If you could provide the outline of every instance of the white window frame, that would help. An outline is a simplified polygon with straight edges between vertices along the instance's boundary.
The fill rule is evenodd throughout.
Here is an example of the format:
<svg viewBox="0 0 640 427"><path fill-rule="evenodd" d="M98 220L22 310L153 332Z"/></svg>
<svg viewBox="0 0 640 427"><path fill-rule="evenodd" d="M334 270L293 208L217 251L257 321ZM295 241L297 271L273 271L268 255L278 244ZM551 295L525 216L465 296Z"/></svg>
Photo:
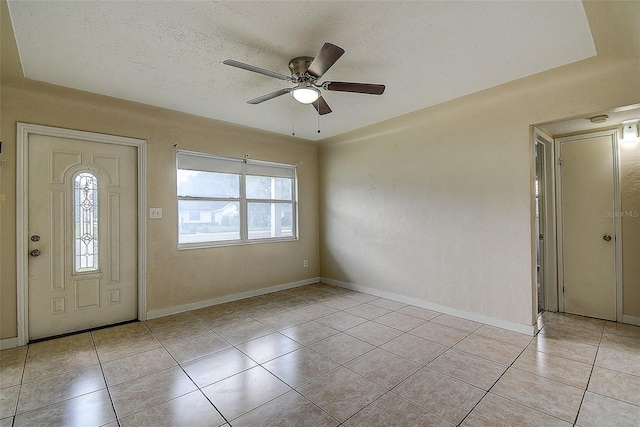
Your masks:
<svg viewBox="0 0 640 427"><path fill-rule="evenodd" d="M178 245L178 250L245 245L252 244L294 241L298 240L298 190L297 167L293 165L242 158L223 157L194 151L176 150L176 177L178 169L222 173L230 173L239 175L239 197L210 197L184 196L178 195L177 180L176 185L177 211L181 200L194 201L226 201L239 203L240 233L240 238L233 240L208 241L187 243L180 243L180 223L177 221ZM292 236L261 238L249 238L248 205L252 203L283 203L290 204L292 208ZM248 176L255 176L285 177L293 180L291 200L277 199L254 199L246 197L246 178ZM177 218L181 217L178 212Z"/></svg>

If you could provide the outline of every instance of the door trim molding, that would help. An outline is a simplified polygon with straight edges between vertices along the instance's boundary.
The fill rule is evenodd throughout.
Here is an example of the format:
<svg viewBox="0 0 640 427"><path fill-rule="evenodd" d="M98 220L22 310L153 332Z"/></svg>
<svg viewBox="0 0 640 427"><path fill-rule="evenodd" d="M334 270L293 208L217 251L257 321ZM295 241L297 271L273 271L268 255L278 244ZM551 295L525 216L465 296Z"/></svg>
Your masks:
<svg viewBox="0 0 640 427"><path fill-rule="evenodd" d="M28 143L30 135L38 135L81 140L109 144L132 146L137 149L138 209L138 242L137 246L138 260L138 274L137 311L139 320L146 320L146 233L147 229L146 208L146 181L147 149L146 140L67 129L17 122L16 151L17 158L16 167L16 218L17 298L17 346L28 344L28 246Z"/></svg>
<svg viewBox="0 0 640 427"><path fill-rule="evenodd" d="M612 141L613 175L613 183L614 211L621 212L620 181L618 129L610 129L554 139L555 147L556 178L557 236L557 253L559 304L558 311L565 312L564 275L562 230L562 173L560 161L562 155L561 144L563 143L601 137L611 137ZM614 231L615 235L614 258L616 302L616 322L623 322L622 268L622 236L621 219L618 215L614 215Z"/></svg>

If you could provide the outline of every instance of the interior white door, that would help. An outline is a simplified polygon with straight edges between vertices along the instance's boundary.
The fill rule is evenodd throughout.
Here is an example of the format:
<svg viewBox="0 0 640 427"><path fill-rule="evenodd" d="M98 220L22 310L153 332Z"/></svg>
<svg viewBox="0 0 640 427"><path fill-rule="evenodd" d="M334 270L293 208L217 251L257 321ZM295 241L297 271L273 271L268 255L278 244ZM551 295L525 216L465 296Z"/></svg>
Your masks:
<svg viewBox="0 0 640 427"><path fill-rule="evenodd" d="M62 334L130 320L137 319L137 152L136 147L30 134L28 142L28 222L30 255L28 269L28 323L30 340Z"/></svg>
<svg viewBox="0 0 640 427"><path fill-rule="evenodd" d="M563 263L564 303L566 312L616 321L615 226L613 140L613 135L592 137L587 135L582 138L560 143L562 164L561 169L562 248Z"/></svg>

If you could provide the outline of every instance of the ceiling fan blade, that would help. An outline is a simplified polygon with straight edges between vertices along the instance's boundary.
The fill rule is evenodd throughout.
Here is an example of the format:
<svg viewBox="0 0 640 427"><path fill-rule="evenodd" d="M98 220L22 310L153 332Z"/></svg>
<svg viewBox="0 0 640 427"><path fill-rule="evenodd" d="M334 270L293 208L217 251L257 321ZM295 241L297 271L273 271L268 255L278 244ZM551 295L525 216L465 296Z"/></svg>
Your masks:
<svg viewBox="0 0 640 427"><path fill-rule="evenodd" d="M247 101L248 104L258 104L263 102L277 97L288 93L293 89L289 88L286 88L288 89L281 89L277 91L258 97L251 100Z"/></svg>
<svg viewBox="0 0 640 427"><path fill-rule="evenodd" d="M307 72L309 74L314 77L319 78L345 53L344 49L330 43L325 43L309 66Z"/></svg>
<svg viewBox="0 0 640 427"><path fill-rule="evenodd" d="M317 101L313 102L312 104L316 110L317 110L320 115L324 115L332 112L331 108L328 105L322 96L320 96Z"/></svg>
<svg viewBox="0 0 640 427"><path fill-rule="evenodd" d="M386 86L377 84L354 83L348 82L325 82L320 86L324 89L331 91L338 91L358 93L380 95L384 92Z"/></svg>
<svg viewBox="0 0 640 427"><path fill-rule="evenodd" d="M228 59L223 62L223 64L235 67L254 72L286 81L292 81L292 78L289 76L268 70L258 67L243 63L233 60Z"/></svg>

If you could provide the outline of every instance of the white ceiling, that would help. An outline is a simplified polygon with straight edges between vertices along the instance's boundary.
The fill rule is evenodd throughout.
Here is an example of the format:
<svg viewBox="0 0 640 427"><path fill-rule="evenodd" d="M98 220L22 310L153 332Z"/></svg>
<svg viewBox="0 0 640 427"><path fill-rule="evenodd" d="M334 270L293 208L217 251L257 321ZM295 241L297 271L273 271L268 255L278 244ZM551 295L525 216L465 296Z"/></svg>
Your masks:
<svg viewBox="0 0 640 427"><path fill-rule="evenodd" d="M290 135L294 121L297 137L318 140L586 58L597 54L581 1L438 1L380 2L342 1L338 2L154 1L8 1L25 77L46 82ZM229 58L288 75L287 62L295 56L314 56L322 44L328 40L347 51L321 79L386 84L386 92L380 96L322 91L333 112L320 118L321 135L317 133L317 114L313 107L294 103L289 95L251 106L245 101L293 84L221 64Z"/></svg>

